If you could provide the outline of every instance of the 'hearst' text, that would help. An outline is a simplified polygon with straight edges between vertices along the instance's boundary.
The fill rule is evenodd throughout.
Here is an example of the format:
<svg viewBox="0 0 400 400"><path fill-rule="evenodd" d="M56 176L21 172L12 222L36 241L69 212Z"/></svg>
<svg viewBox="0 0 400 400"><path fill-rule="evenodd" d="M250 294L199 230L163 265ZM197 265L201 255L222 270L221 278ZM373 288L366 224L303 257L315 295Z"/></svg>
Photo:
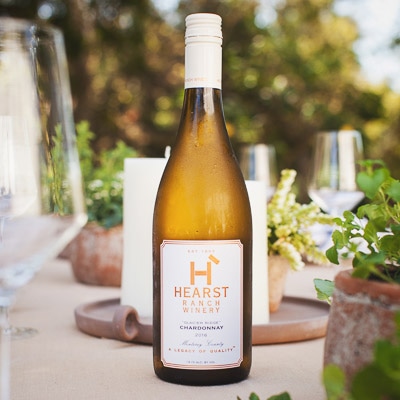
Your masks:
<svg viewBox="0 0 400 400"><path fill-rule="evenodd" d="M222 297L226 298L229 287L228 286L202 287L180 286L174 286L174 297L195 298L218 298Z"/></svg>

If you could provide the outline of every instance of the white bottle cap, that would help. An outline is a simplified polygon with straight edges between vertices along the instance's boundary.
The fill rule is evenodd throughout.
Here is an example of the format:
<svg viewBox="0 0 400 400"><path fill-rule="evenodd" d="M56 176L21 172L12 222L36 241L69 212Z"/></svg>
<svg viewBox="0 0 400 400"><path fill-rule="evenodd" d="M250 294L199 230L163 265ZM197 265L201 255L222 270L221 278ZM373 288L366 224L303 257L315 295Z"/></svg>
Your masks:
<svg viewBox="0 0 400 400"><path fill-rule="evenodd" d="M186 17L185 23L186 21L185 43L187 44L193 41L216 40L220 44L222 44L222 30L221 28L222 20L220 16L215 14L205 13L198 13L196 14L192 14Z"/></svg>
<svg viewBox="0 0 400 400"><path fill-rule="evenodd" d="M194 88L209 87L217 89L221 89L222 35L222 30L221 28L222 20L219 15L206 13L192 14L186 17L185 47L185 89L190 88Z"/></svg>

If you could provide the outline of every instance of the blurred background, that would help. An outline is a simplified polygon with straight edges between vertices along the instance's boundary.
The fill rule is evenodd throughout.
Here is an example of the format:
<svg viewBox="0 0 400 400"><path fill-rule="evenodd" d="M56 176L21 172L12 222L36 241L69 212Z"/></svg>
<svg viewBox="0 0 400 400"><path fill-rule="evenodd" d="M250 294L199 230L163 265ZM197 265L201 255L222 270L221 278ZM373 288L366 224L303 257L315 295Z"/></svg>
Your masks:
<svg viewBox="0 0 400 400"><path fill-rule="evenodd" d="M400 79L396 79L400 72L400 2L393 0L112 0L0 0L0 15L46 20L61 28L65 37L74 103L75 122L87 120L96 137L93 143L96 151L113 147L118 140L122 140L141 154L148 157L163 156L165 147L173 144L179 121L183 96L184 60L184 17L192 12L215 12L223 17L223 94L226 122L235 149L242 143L267 143L275 146L279 168L295 168L298 172L299 199L308 202L305 186L314 135L319 131L350 127L362 132L366 158L384 158L396 177L400 178Z"/></svg>

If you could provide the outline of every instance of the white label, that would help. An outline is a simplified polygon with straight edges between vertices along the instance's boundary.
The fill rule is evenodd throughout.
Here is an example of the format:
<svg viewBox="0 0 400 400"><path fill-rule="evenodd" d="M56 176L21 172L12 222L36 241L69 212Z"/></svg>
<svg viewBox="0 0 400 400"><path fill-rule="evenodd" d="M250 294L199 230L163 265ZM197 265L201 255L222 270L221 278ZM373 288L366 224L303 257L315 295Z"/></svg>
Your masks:
<svg viewBox="0 0 400 400"><path fill-rule="evenodd" d="M161 246L161 358L164 366L183 369L218 369L239 367L243 359L242 339L243 329L243 246L239 240L203 241L180 240L174 241L165 240Z"/></svg>
<svg viewBox="0 0 400 400"><path fill-rule="evenodd" d="M197 88L210 87L216 89L221 89L222 52L221 45L214 43L192 43L185 46L185 89L192 88Z"/></svg>

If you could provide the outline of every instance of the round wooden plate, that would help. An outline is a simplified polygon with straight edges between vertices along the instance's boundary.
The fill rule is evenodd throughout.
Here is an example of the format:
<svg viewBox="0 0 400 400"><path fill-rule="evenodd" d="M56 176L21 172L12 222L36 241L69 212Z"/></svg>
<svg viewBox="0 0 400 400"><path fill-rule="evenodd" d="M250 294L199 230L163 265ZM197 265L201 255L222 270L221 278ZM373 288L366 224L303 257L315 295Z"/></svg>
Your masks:
<svg viewBox="0 0 400 400"><path fill-rule="evenodd" d="M300 341L318 338L325 336L326 332L329 313L329 305L321 301L303 298L285 296L277 312L270 314L270 323L263 325L254 325L252 331L253 345L257 345L281 343ZM120 305L120 299L116 298L79 305L75 310L75 318L77 326L81 331L93 336L145 344L152 344L152 322L141 318L133 307Z"/></svg>

